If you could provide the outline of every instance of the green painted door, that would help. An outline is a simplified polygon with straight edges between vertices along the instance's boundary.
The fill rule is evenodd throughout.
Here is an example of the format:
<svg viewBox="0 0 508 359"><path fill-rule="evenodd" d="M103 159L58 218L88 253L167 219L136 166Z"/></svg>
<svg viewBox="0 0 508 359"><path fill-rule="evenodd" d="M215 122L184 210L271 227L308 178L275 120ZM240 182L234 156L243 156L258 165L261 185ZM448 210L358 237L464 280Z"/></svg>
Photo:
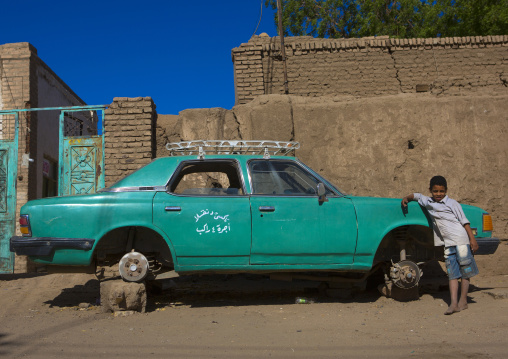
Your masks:
<svg viewBox="0 0 508 359"><path fill-rule="evenodd" d="M249 198L245 196L222 196L180 196L158 191L154 199L153 210L153 220L155 225L163 230L168 236L174 248L179 266L208 265L218 265L222 266L235 265L248 265L249 260L251 231Z"/></svg>
<svg viewBox="0 0 508 359"><path fill-rule="evenodd" d="M329 201L319 204L317 197L302 198L296 197L257 197L251 197L252 219L252 237L251 264L292 264L296 265L313 264L352 264L356 245L357 231L355 211L351 201L347 198L329 198Z"/></svg>
<svg viewBox="0 0 508 359"><path fill-rule="evenodd" d="M328 202L319 202L316 189L319 179L296 162L288 160L254 160L249 162L249 168L253 193L251 197L252 225L251 265L272 264L294 265L341 264L352 264L356 245L357 227L355 209L350 199L343 197L333 197L333 192L327 188Z"/></svg>
<svg viewBox="0 0 508 359"><path fill-rule="evenodd" d="M102 146L102 136L81 137L65 137L63 141L63 161L62 180L59 193L61 195L90 194L93 193L104 187L103 153Z"/></svg>
<svg viewBox="0 0 508 359"><path fill-rule="evenodd" d="M245 188L242 181L238 162L234 160L203 159L186 161L180 164L168 185L168 192L158 192L155 196L153 204L153 218L154 224L163 230L168 236L173 246L178 264L182 270L192 270L191 266L219 266L223 269L235 266L247 266L249 262L251 239L251 218L249 198L245 193Z"/></svg>
<svg viewBox="0 0 508 359"><path fill-rule="evenodd" d="M10 252L9 243L10 237L15 234L16 212L16 192L17 162L17 141L8 141L0 140L0 273L12 273L14 266L14 254Z"/></svg>

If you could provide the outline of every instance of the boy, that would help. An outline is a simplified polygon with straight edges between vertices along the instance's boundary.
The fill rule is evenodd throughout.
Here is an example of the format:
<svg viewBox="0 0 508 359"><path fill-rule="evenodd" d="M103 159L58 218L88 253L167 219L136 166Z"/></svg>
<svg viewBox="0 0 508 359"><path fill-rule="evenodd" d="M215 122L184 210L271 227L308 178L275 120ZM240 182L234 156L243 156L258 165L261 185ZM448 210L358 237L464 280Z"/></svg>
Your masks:
<svg viewBox="0 0 508 359"><path fill-rule="evenodd" d="M467 301L467 295L470 282L470 278L478 274L478 270L474 258L472 254L478 249L478 245L470 227L470 223L465 216L460 204L446 195L447 191L447 183L445 178L441 176L434 176L430 181L430 190L432 197L428 197L419 193L409 194L402 199L402 206L407 207L407 203L414 200L427 209L433 219L434 241L434 246L445 246L444 254L449 280L449 287L451 299L451 303L444 314L449 315L468 308ZM460 301L458 301L458 279L461 278L461 292Z"/></svg>

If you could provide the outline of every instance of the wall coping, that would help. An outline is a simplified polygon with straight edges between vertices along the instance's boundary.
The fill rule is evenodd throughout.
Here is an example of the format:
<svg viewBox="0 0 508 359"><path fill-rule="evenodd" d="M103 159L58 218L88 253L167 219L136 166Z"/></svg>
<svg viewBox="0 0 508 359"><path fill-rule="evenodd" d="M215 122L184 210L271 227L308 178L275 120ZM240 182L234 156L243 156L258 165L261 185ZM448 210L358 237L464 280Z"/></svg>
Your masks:
<svg viewBox="0 0 508 359"><path fill-rule="evenodd" d="M415 49L422 48L463 48L493 46L508 46L508 35L498 35L492 36L483 36L450 37L440 38L417 38L405 39L391 38L384 36L357 38L344 38L338 39L318 38L314 38L310 36L304 36L284 37L285 48L295 50L312 50L329 51L345 49L382 48L390 49L395 48L411 48ZM280 41L278 36L273 37L269 37L265 35L254 35L247 43L243 43L238 47L232 49L232 57L243 52L250 51L261 51L265 52L274 51L280 51Z"/></svg>
<svg viewBox="0 0 508 359"><path fill-rule="evenodd" d="M12 43L0 44L0 53L5 52L13 52L15 53L24 52L24 51L33 53L37 54L37 50L33 45L28 42L20 42L16 43Z"/></svg>

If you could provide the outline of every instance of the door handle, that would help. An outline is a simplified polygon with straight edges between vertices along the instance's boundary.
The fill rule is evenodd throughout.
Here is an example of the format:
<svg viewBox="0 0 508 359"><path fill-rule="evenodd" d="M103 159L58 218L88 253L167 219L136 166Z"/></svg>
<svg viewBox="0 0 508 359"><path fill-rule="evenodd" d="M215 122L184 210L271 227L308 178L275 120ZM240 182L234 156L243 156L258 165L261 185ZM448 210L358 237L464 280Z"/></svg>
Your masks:
<svg viewBox="0 0 508 359"><path fill-rule="evenodd" d="M273 206L259 206L259 211L264 212L273 212L275 211L275 207Z"/></svg>
<svg viewBox="0 0 508 359"><path fill-rule="evenodd" d="M165 211L176 212L181 211L181 207L177 206L166 206L165 209Z"/></svg>

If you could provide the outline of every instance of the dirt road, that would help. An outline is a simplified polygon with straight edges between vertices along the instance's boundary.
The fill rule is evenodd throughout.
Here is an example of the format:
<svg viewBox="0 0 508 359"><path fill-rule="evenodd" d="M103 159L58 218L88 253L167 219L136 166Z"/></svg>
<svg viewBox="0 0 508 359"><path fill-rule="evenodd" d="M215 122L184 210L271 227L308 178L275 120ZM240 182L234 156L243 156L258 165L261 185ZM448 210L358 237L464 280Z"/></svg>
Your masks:
<svg viewBox="0 0 508 359"><path fill-rule="evenodd" d="M494 256L476 257L482 274L472 280L473 287L469 297L469 309L450 316L442 315L447 307L448 295L444 273L434 268L424 272L420 300L402 303L380 296L374 289L344 300L320 297L315 284L307 282L278 282L255 276L191 276L175 278L170 289L149 299L148 313L123 316L102 313L97 305L99 285L94 276L69 274L27 276L19 275L0 276L0 357L5 358L254 358L266 357L287 358L430 358L506 358L508 350L508 243L504 242ZM318 302L313 304L293 304L296 296L314 297ZM80 302L92 304L89 309L79 309Z"/></svg>

